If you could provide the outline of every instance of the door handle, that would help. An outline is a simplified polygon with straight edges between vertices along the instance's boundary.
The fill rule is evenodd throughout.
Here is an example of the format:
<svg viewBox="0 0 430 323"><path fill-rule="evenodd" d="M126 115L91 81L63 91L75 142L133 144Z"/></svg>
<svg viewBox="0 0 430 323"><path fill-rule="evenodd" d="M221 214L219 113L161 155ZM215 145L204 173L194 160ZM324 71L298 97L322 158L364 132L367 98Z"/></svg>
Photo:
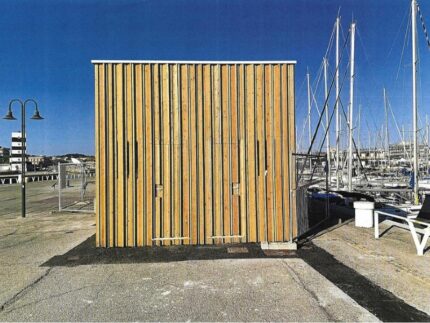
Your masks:
<svg viewBox="0 0 430 323"><path fill-rule="evenodd" d="M256 154L257 162L256 160L257 166L257 176L260 176L260 153L259 144L259 140L257 140L256 150Z"/></svg>
<svg viewBox="0 0 430 323"><path fill-rule="evenodd" d="M139 171L139 167L138 152L137 154L138 150L138 143L136 139L135 144L134 154L135 170L135 177L138 178L139 174L138 169Z"/></svg>
<svg viewBox="0 0 430 323"><path fill-rule="evenodd" d="M127 140L126 156L126 176L129 177L129 170L130 166L129 155L130 151L129 153L130 147L129 148L129 143Z"/></svg>

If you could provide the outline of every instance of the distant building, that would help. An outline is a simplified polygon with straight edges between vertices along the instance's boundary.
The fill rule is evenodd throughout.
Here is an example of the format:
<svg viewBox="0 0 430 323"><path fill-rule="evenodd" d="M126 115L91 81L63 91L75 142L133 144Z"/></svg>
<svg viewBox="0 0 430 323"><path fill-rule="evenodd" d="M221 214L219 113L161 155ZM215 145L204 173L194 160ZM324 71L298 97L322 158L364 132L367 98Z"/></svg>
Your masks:
<svg viewBox="0 0 430 323"><path fill-rule="evenodd" d="M9 157L10 153L10 149L6 147L1 147L0 145L0 157Z"/></svg>
<svg viewBox="0 0 430 323"><path fill-rule="evenodd" d="M361 148L359 154L362 165L369 168L376 168L392 166L399 167L412 167L413 146L412 142L403 141L395 144L390 144L388 153L385 148L377 147L368 148L370 147ZM425 144L419 144L418 149L420 167L428 167L430 164L430 147ZM341 150L339 155L341 161L348 158L348 150ZM336 149L332 148L330 151L330 156L332 160L336 160ZM353 159L357 159L357 154L353 152Z"/></svg>
<svg viewBox="0 0 430 323"><path fill-rule="evenodd" d="M10 152L9 148L3 147L0 146L0 165L2 165L0 172L5 169L5 164L7 164L7 165L10 170L9 159Z"/></svg>
<svg viewBox="0 0 430 323"><path fill-rule="evenodd" d="M1 147L0 145L0 173L5 173L10 172L11 167L10 166L9 161L10 149L5 147Z"/></svg>
<svg viewBox="0 0 430 323"><path fill-rule="evenodd" d="M44 156L28 156L27 158L27 162L31 164L34 168L46 167L52 165L52 161L51 158Z"/></svg>
<svg viewBox="0 0 430 323"><path fill-rule="evenodd" d="M38 165L43 164L46 159L46 157L44 156L28 156L27 159L27 161L33 165Z"/></svg>
<svg viewBox="0 0 430 323"><path fill-rule="evenodd" d="M9 161L11 166L11 170L14 171L21 171L22 153L22 149L25 148L25 137L23 140L21 132L12 132L11 145L10 157Z"/></svg>

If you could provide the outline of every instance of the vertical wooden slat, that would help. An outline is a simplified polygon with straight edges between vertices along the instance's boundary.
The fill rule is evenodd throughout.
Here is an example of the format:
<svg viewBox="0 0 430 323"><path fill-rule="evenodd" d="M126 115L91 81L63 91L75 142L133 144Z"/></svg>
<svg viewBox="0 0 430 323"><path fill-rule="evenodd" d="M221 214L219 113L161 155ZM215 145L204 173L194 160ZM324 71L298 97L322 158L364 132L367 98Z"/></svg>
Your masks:
<svg viewBox="0 0 430 323"><path fill-rule="evenodd" d="M108 140L107 149L108 150L106 167L107 175L106 179L107 183L108 199L107 198L108 217L107 221L108 237L108 246L114 246L115 210L115 171L114 167L116 155L114 150L115 142L115 137L114 133L115 125L114 119L115 119L113 99L113 77L112 64L107 64L106 93L108 106L107 111L107 130L108 134L107 139Z"/></svg>
<svg viewBox="0 0 430 323"><path fill-rule="evenodd" d="M258 210L257 214L258 226L258 241L267 241L266 228L266 214L265 191L265 180L266 176L265 161L265 143L264 132L265 128L264 117L264 106L263 101L264 97L263 88L263 65L258 65L255 67L256 71L256 78L255 82L256 86L256 118L257 154L257 195L258 203L257 201Z"/></svg>
<svg viewBox="0 0 430 323"><path fill-rule="evenodd" d="M189 95L189 86L188 82L189 78L188 71L188 65L180 65L180 83L181 115L181 119L182 129L181 133L182 139L182 155L181 180L182 188L181 192L182 202L182 207L179 213L180 217L182 214L182 231L181 235L186 238L190 238L190 232L189 228L190 220L190 175L191 177L190 163L189 148L190 144L189 139L190 127L189 120L190 116ZM189 244L191 240L187 239L182 242L185 244Z"/></svg>
<svg viewBox="0 0 430 323"><path fill-rule="evenodd" d="M248 185L249 189L248 208L249 206L249 242L257 242L257 215L256 182L256 159L257 161L256 150L255 113L255 87L254 89L255 82L254 78L255 76L254 65L250 64L246 66L246 96L247 130L248 138L247 143L248 149L248 175L249 181Z"/></svg>
<svg viewBox="0 0 430 323"><path fill-rule="evenodd" d="M242 238L241 241L244 242L249 242L249 236L247 228L249 226L248 215L249 210L248 199L248 179L247 174L246 153L247 132L246 125L246 115L245 98L246 94L245 75L245 66L243 65L238 66L239 72L239 80L238 84L239 88L239 128L240 140L239 144L240 158L240 223L240 229Z"/></svg>
<svg viewBox="0 0 430 323"><path fill-rule="evenodd" d="M96 64L94 67L95 71L95 146L96 180L96 202L95 206L96 214L96 246L101 248L100 237L101 226L100 215L101 217L100 208L100 203L101 199L100 192L100 180L101 176L100 165L100 160L101 156L100 151L100 128L101 130L100 117L99 94L101 91L101 85L99 81L100 77L99 76L100 64Z"/></svg>
<svg viewBox="0 0 430 323"><path fill-rule="evenodd" d="M198 182L198 173L199 169L197 151L197 135L198 127L196 123L197 121L197 108L195 91L196 93L196 65L189 65L188 70L188 85L187 92L188 90L189 113L189 157L190 163L189 167L190 171L190 199L191 203L190 207L191 221L190 243L194 244L198 244L197 236L198 238L198 193L199 189Z"/></svg>
<svg viewBox="0 0 430 323"><path fill-rule="evenodd" d="M106 68L105 65L100 65L100 83L102 86L100 90L100 123L101 127L100 134L101 139L100 156L100 199L101 229L101 233L100 242L103 247L108 246L107 233L106 226L107 228L107 223L106 194L107 196L106 187L106 175L107 170L106 165L106 155L107 137L110 135L107 133L106 114L106 80L105 76L106 72Z"/></svg>
<svg viewBox="0 0 430 323"><path fill-rule="evenodd" d="M287 69L288 85L287 83L288 91L288 100L287 98L288 106L288 113L289 135L289 146L290 160L289 165L290 177L290 181L289 185L291 194L290 195L291 200L290 201L291 206L290 208L291 212L289 216L292 217L293 228L289 228L293 233L293 237L297 237L297 225L296 202L296 197L295 193L296 185L296 180L295 163L294 158L291 154L295 152L296 148L295 118L295 96L294 65L290 64Z"/></svg>
<svg viewBox="0 0 430 323"><path fill-rule="evenodd" d="M145 168L143 168L143 162L139 158L139 179L144 187L142 188L145 201L145 205L143 218L145 230L142 233L142 245L152 245L153 219L153 197L154 193L153 172L153 157L152 150L153 146L152 129L152 93L151 66L148 64L140 66L139 71L140 76L137 80L141 82L141 87L136 86L143 94L141 111L143 119L142 131L138 131L138 133L142 132L142 137L140 139L139 149L142 149L142 153L145 157Z"/></svg>
<svg viewBox="0 0 430 323"><path fill-rule="evenodd" d="M229 74L229 65L222 65L221 70L221 99L222 97L221 105L222 117L221 121L222 123L220 147L222 152L222 190L221 188L222 196L222 214L223 226L222 235L225 236L224 242L229 243L231 242L231 232L230 228L231 224L230 220L231 200L231 192L230 155L231 143L229 138L230 128L230 109Z"/></svg>
<svg viewBox="0 0 430 323"><path fill-rule="evenodd" d="M197 130L196 139L198 143L198 193L198 204L199 240L198 244L205 244L206 239L205 232L205 225L206 209L205 205L206 201L206 177L205 164L206 160L205 147L205 137L206 139L205 130L205 119L206 107L204 103L203 86L203 65L200 64L196 66L196 91L197 103L196 107L197 121Z"/></svg>
<svg viewBox="0 0 430 323"><path fill-rule="evenodd" d="M182 169L181 160L181 120L179 82L180 73L178 65L176 64L172 66L172 73L171 77L172 83L172 98L173 120L173 146L172 185L171 189L172 195L171 194L173 209L173 220L174 230L173 234L175 238L181 237L181 213L182 209L181 202L181 192L182 188L181 181L181 167ZM173 244L177 244L181 241L176 239L172 241Z"/></svg>
<svg viewBox="0 0 430 323"><path fill-rule="evenodd" d="M268 234L267 241L274 241L274 228L273 224L274 204L274 172L273 167L274 161L273 157L274 147L274 129L273 125L274 115L274 108L272 98L272 69L270 65L265 65L265 71L264 75L265 81L265 106L266 108L265 113L266 131L267 153L267 157L266 157L268 169L266 178L267 190L266 200L267 210L267 230Z"/></svg>
<svg viewBox="0 0 430 323"><path fill-rule="evenodd" d="M281 66L281 98L282 120L282 162L283 172L282 170L283 178L283 199L284 203L283 226L284 233L283 231L284 240L288 239L290 227L289 223L290 211L290 199L289 184L290 180L289 167L290 144L289 137L290 133L289 131L288 104L288 90L287 67L284 63Z"/></svg>
<svg viewBox="0 0 430 323"><path fill-rule="evenodd" d="M117 125L116 130L118 157L118 175L117 194L118 198L117 215L117 223L116 230L117 246L122 247L124 246L124 227L125 205L125 194L124 190L125 180L125 150L126 148L124 134L124 103L123 90L124 86L123 69L123 64L116 64L116 89Z"/></svg>
<svg viewBox="0 0 430 323"><path fill-rule="evenodd" d="M132 64L126 64L126 118L126 134L127 138L126 143L126 168L127 176L126 174L127 206L126 205L127 213L127 238L126 240L127 246L134 246L134 221L135 217L134 212L134 163L134 116L134 105L132 93L133 93L132 68Z"/></svg>
<svg viewBox="0 0 430 323"><path fill-rule="evenodd" d="M212 121L211 82L211 65L203 65L203 85L204 107L204 154L205 158L204 167L205 175L204 179L205 183L205 189L204 193L205 197L205 240L206 244L212 244L213 226L212 228L213 210L213 199L212 166L213 159L212 158Z"/></svg>
<svg viewBox="0 0 430 323"><path fill-rule="evenodd" d="M171 180L170 171L171 173L171 158L170 149L171 141L170 134L173 120L171 120L170 107L170 90L169 67L168 63L161 66L162 74L162 123L161 130L163 134L162 143L163 154L162 158L163 168L162 174L163 186L163 206L162 210L163 222L163 231L162 238L171 238ZM170 240L164 240L163 245L170 245Z"/></svg>
<svg viewBox="0 0 430 323"><path fill-rule="evenodd" d="M134 168L137 169L136 190L136 215L137 235L136 240L137 246L143 246L145 243L144 231L146 231L146 219L148 214L147 209L147 200L145 197L145 180L144 175L148 175L143 170L147 168L147 164L150 160L145 153L146 151L145 146L144 135L146 123L146 114L144 108L144 96L145 98L143 80L143 69L141 64L133 65L135 80L135 115L136 133L135 148L138 150L133 153L137 154L135 161L138 163Z"/></svg>
<svg viewBox="0 0 430 323"><path fill-rule="evenodd" d="M212 89L213 93L214 110L213 114L214 116L213 125L214 129L213 148L214 153L213 164L214 179L213 183L214 195L214 210L215 236L222 236L222 196L222 184L223 180L222 165L222 121L221 98L221 71L219 65L213 65L213 85ZM214 243L220 243L223 239L214 239Z"/></svg>
<svg viewBox="0 0 430 323"><path fill-rule="evenodd" d="M282 122L281 115L280 88L280 69L279 65L274 65L273 69L274 103L274 126L275 134L274 132L275 140L275 170L274 168L275 176L275 197L276 219L276 225L275 229L276 235L276 241L283 241L283 206L282 183L282 143L281 126Z"/></svg>
<svg viewBox="0 0 430 323"><path fill-rule="evenodd" d="M151 192L154 196L154 223L155 227L153 230L153 238L158 239L162 237L162 210L163 200L161 196L162 192L155 192L156 184L159 189L163 183L163 179L161 175L163 170L163 166L161 157L163 148L162 141L162 135L160 126L161 122L161 114L163 106L160 104L161 98L160 90L161 88L161 82L160 78L161 72L160 64L155 64L152 68L152 78L153 86L151 90L152 94L152 106L147 106L147 109L153 109L153 133L154 139L153 143L154 147L154 185L151 189ZM161 244L159 240L155 240L156 246Z"/></svg>
<svg viewBox="0 0 430 323"><path fill-rule="evenodd" d="M118 206L119 208L118 193L118 114L117 99L116 101L117 95L117 79L116 64L112 64L112 86L113 96L114 116L113 114L114 122L114 126L111 130L112 136L113 136L114 148L113 152L114 156L114 164L113 162L114 174L113 172L114 179L113 180L115 184L114 191L114 223L113 246L117 246L118 236L117 238L118 230L118 217L119 211Z"/></svg>
<svg viewBox="0 0 430 323"><path fill-rule="evenodd" d="M240 155L239 154L239 128L238 121L239 123L238 104L238 90L237 86L238 80L237 76L238 70L237 65L232 65L230 69L230 94L231 116L231 165L231 170L232 172L231 177L230 190L232 189L232 185L236 185L240 183L239 168ZM230 191L231 201L232 227L232 235L236 236L240 236L240 195L236 194L241 192L234 192L234 194ZM239 238L234 238L232 242L240 242Z"/></svg>

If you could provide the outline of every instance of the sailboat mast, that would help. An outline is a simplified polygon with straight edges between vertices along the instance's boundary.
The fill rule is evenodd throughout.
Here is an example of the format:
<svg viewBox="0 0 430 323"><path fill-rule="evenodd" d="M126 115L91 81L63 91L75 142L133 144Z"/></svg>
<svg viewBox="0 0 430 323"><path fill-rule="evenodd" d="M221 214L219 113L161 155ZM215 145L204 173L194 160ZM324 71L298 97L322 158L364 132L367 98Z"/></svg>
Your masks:
<svg viewBox="0 0 430 323"><path fill-rule="evenodd" d="M355 25L354 21L351 25L351 49L350 80L350 93L349 116L349 145L348 168L348 187L349 191L352 191L352 176L353 164L352 166L353 158L353 108L354 86L354 76L355 42Z"/></svg>
<svg viewBox="0 0 430 323"><path fill-rule="evenodd" d="M327 81L328 83L327 76L327 58L324 57L323 63L324 65L324 74L325 88L324 86L325 94L325 98L326 106L325 104L326 119L326 123L327 135L326 140L327 160L327 173L330 184L331 178L330 169L331 165L330 158L330 136L329 121L328 100L328 86Z"/></svg>
<svg viewBox="0 0 430 323"><path fill-rule="evenodd" d="M413 162L414 178L414 185L413 189L414 195L414 203L418 205L418 174L419 170L418 161L418 153L417 130L417 100L416 71L417 64L416 43L416 17L417 5L416 0L411 0L411 7L412 17L411 21L412 25L411 27L412 39L412 97L413 119L413 145L414 153L413 151L414 158Z"/></svg>
<svg viewBox="0 0 430 323"><path fill-rule="evenodd" d="M361 104L359 104L359 108L358 123L358 153L360 156L361 144Z"/></svg>
<svg viewBox="0 0 430 323"><path fill-rule="evenodd" d="M404 151L404 159L407 160L407 152L406 143L405 139L406 141L405 134L404 126L402 123L402 140Z"/></svg>
<svg viewBox="0 0 430 323"><path fill-rule="evenodd" d="M386 95L386 90L384 86L383 91L384 104L385 116L385 147L387 155L388 165L389 168L390 166L390 154L389 141L388 122L388 111Z"/></svg>
<svg viewBox="0 0 430 323"><path fill-rule="evenodd" d="M309 142L309 146L310 148L312 143L311 122L311 96L310 83L310 79L309 70L307 73L307 82L308 100L308 132ZM310 157L309 162L310 171L312 171L312 157L311 159Z"/></svg>
<svg viewBox="0 0 430 323"><path fill-rule="evenodd" d="M335 105L336 115L336 189L339 190L339 154L340 136L339 113L339 59L339 37L340 23L340 19L341 18L337 17L336 22L336 63L336 71L335 75L336 85L336 101Z"/></svg>
<svg viewBox="0 0 430 323"><path fill-rule="evenodd" d="M311 145L312 140L311 127L311 102L310 83L310 79L309 70L307 73L307 83L308 101L308 130L309 148Z"/></svg>
<svg viewBox="0 0 430 323"><path fill-rule="evenodd" d="M428 116L426 113L426 153L427 151L425 162L426 175L428 175L428 171L429 155L429 129Z"/></svg>

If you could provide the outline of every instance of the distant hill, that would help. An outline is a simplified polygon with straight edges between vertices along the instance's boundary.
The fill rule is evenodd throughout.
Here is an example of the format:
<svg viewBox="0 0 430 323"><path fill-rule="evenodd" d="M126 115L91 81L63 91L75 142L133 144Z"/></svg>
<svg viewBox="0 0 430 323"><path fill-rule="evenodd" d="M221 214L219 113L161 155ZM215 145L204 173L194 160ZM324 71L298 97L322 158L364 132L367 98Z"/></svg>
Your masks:
<svg viewBox="0 0 430 323"><path fill-rule="evenodd" d="M59 155L55 157L62 158L68 158L66 159L75 158L84 158L93 157L95 156L88 155L77 153L69 153L71 154Z"/></svg>

